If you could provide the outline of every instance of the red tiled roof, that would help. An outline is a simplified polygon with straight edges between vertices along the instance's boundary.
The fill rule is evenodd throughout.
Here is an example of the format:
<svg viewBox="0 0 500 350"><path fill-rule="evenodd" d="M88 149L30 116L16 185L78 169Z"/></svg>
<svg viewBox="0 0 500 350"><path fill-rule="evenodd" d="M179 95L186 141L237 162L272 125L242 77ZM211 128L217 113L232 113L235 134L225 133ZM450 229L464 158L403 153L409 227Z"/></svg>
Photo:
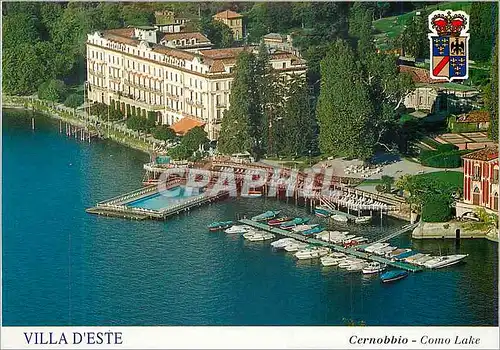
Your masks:
<svg viewBox="0 0 500 350"><path fill-rule="evenodd" d="M168 40L166 41L175 40L180 40L185 39L189 40L193 38L197 40L197 42L204 43L210 42L210 40L205 36L201 33L197 32L181 32L179 33L167 33L163 36L162 40Z"/></svg>
<svg viewBox="0 0 500 350"><path fill-rule="evenodd" d="M126 27L128 28L110 29L105 31L105 33L108 33L126 37L132 38L134 34L134 28L132 27Z"/></svg>
<svg viewBox="0 0 500 350"><path fill-rule="evenodd" d="M488 111L476 110L470 112L466 114L462 114L457 118L457 122L464 123L474 123L489 122L490 120L490 112Z"/></svg>
<svg viewBox="0 0 500 350"><path fill-rule="evenodd" d="M494 145L496 146L490 146L474 152L466 154L467 155L462 156L463 159L468 159L486 161L490 161L496 159L498 159L498 146Z"/></svg>
<svg viewBox="0 0 500 350"><path fill-rule="evenodd" d="M416 83L439 83L446 82L446 80L439 80L431 79L429 72L429 70L423 68L403 65L399 65L399 72L403 73L407 73L411 76L413 81Z"/></svg>
<svg viewBox="0 0 500 350"><path fill-rule="evenodd" d="M230 19L239 18L243 17L243 16L235 12L230 10L226 10L218 13L213 16L215 18Z"/></svg>
<svg viewBox="0 0 500 350"><path fill-rule="evenodd" d="M193 128L199 126L203 126L206 124L202 122L188 117L185 117L180 120L172 125L171 127L177 135L178 134L183 135Z"/></svg>
<svg viewBox="0 0 500 350"><path fill-rule="evenodd" d="M235 48L213 49L205 50L201 50L200 53L203 56L208 58L217 59L235 58L239 55L238 54L244 51L250 51L254 48L250 47L235 47Z"/></svg>

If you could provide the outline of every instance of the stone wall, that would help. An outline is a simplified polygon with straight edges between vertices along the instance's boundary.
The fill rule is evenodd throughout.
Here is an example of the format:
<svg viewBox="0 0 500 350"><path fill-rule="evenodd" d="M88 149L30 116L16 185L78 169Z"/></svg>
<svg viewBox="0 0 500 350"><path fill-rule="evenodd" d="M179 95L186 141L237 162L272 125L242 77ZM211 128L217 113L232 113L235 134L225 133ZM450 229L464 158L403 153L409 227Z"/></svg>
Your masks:
<svg viewBox="0 0 500 350"><path fill-rule="evenodd" d="M481 238L486 238L488 230L484 231L480 230L475 230L468 227L469 222L462 222L452 221L450 222L432 223L420 222L419 226L414 229L412 233L412 238L417 239L429 239L456 238L456 234L457 230L460 230L460 239Z"/></svg>

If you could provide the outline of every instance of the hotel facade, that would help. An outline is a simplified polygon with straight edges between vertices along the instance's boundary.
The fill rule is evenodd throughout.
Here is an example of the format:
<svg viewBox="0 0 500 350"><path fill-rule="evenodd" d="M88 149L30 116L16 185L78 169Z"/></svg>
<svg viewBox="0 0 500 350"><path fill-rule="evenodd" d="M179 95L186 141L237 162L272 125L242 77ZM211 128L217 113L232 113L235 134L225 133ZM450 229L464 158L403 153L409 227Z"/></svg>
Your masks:
<svg viewBox="0 0 500 350"><path fill-rule="evenodd" d="M89 34L87 40L87 88L89 101L108 104L120 109L127 117L130 113L146 116L153 112L158 124L167 124L172 126L177 123L192 126L204 126L211 140L217 140L224 111L228 109L234 68L238 54L244 50L255 51L255 47L245 47L222 49L211 49L212 45L208 39L200 33L164 33L153 27L130 27ZM273 68L280 73L285 80L297 74L305 77L306 65L304 61L292 53L280 51L270 53L270 62Z"/></svg>

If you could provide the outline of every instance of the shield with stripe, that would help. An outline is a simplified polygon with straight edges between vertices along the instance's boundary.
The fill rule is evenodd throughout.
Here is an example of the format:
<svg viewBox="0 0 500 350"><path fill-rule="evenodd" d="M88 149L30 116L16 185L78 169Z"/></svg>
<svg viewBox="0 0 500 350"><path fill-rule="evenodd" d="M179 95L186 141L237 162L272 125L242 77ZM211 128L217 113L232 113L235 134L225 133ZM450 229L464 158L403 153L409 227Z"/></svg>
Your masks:
<svg viewBox="0 0 500 350"><path fill-rule="evenodd" d="M429 28L433 32L429 34L430 46L430 77L434 79L445 80L449 81L468 79L468 44L469 34L467 33L468 27L468 17L463 11L451 11L449 10L445 12L441 11L434 11L429 17Z"/></svg>

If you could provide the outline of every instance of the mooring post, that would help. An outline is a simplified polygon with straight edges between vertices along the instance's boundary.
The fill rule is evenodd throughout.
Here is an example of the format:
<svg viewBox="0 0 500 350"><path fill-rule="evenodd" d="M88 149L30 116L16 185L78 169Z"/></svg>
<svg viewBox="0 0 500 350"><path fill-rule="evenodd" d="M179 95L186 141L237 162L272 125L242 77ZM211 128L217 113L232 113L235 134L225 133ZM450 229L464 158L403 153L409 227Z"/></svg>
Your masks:
<svg viewBox="0 0 500 350"><path fill-rule="evenodd" d="M32 130L35 130L35 120L33 116L31 119L31 122Z"/></svg>

